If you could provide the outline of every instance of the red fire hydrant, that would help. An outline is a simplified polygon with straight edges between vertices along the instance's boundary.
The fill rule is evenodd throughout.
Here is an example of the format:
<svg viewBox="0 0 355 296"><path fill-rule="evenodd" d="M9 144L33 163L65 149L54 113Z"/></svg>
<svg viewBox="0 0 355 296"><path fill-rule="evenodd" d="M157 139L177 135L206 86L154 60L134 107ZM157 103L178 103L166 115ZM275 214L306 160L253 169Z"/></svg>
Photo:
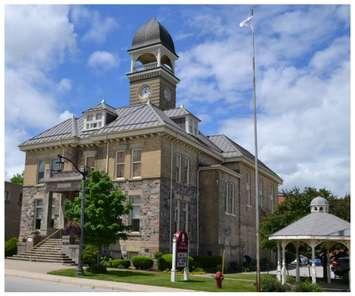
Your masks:
<svg viewBox="0 0 355 296"><path fill-rule="evenodd" d="M217 273L216 271L215 277L217 288L222 288L222 282L224 278L223 273L219 271Z"/></svg>

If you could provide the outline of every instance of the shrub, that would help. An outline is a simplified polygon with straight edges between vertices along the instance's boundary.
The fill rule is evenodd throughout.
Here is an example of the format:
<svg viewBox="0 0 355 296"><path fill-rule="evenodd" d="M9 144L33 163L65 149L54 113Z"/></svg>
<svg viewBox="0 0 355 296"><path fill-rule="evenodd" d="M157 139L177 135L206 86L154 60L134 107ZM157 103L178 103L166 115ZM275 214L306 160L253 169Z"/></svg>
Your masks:
<svg viewBox="0 0 355 296"><path fill-rule="evenodd" d="M103 256L101 257L100 258L100 263L106 266L106 267L110 267L111 265L111 261L113 260L112 257L108 256Z"/></svg>
<svg viewBox="0 0 355 296"><path fill-rule="evenodd" d="M293 290L293 291L300 292L319 292L321 291L319 285L315 284L311 284L313 283L307 280L306 281L297 283Z"/></svg>
<svg viewBox="0 0 355 296"><path fill-rule="evenodd" d="M163 255L157 259L158 270L163 271L167 270L171 270L172 266L172 254L165 254ZM195 267L194 260L190 255L189 257L189 270L194 270ZM179 269L183 269L181 268L176 268Z"/></svg>
<svg viewBox="0 0 355 296"><path fill-rule="evenodd" d="M10 239L5 242L5 257L9 257L15 255L17 252L17 237L16 239L15 237Z"/></svg>
<svg viewBox="0 0 355 296"><path fill-rule="evenodd" d="M132 263L136 269L140 269L144 270L149 269L153 266L153 261L150 257L144 256L135 256L133 257L132 258Z"/></svg>
<svg viewBox="0 0 355 296"><path fill-rule="evenodd" d="M100 253L97 247L93 245L87 245L84 250L82 255L82 259L84 264L88 265L88 270L95 273L102 273L106 272L106 266L103 261L102 263L99 259L99 255Z"/></svg>
<svg viewBox="0 0 355 296"><path fill-rule="evenodd" d="M287 286L281 284L274 276L270 275L265 275L261 277L261 291L264 292L283 292L287 290Z"/></svg>
<svg viewBox="0 0 355 296"><path fill-rule="evenodd" d="M131 264L129 260L121 259L114 259L110 262L111 264L110 266L113 268L126 268L126 269L130 267Z"/></svg>
<svg viewBox="0 0 355 296"><path fill-rule="evenodd" d="M158 253L157 251L154 255L155 260L156 259L160 258L163 254L163 253L158 251Z"/></svg>
<svg viewBox="0 0 355 296"><path fill-rule="evenodd" d="M209 272L214 272L218 271L221 267L222 257L220 256L195 256L194 259L194 264L195 266L203 269L204 271Z"/></svg>

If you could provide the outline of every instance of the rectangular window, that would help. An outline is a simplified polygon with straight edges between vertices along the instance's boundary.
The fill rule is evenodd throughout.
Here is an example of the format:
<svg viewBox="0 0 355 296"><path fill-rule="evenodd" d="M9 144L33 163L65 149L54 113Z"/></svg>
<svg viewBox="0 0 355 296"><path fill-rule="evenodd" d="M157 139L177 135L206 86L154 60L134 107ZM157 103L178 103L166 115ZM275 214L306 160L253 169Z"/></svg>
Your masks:
<svg viewBox="0 0 355 296"><path fill-rule="evenodd" d="M177 183L181 182L181 155L182 154L178 153L176 155L176 181Z"/></svg>
<svg viewBox="0 0 355 296"><path fill-rule="evenodd" d="M140 214L141 206L141 197L139 196L130 196L129 198L132 208L130 213L130 217L131 231L138 232L140 231L141 221L140 223L141 217L141 212Z"/></svg>
<svg viewBox="0 0 355 296"><path fill-rule="evenodd" d="M58 163L58 159L52 159L50 165L51 174L53 171L54 173L59 171L60 169L60 163Z"/></svg>
<svg viewBox="0 0 355 296"><path fill-rule="evenodd" d="M88 114L86 118L87 121L92 121L93 119L93 114Z"/></svg>
<svg viewBox="0 0 355 296"><path fill-rule="evenodd" d="M9 202L10 200L10 196L9 191L5 191L5 202Z"/></svg>
<svg viewBox="0 0 355 296"><path fill-rule="evenodd" d="M37 182L38 183L42 183L45 175L45 161L43 160L39 160L38 165Z"/></svg>
<svg viewBox="0 0 355 296"><path fill-rule="evenodd" d="M249 172L247 172L246 175L246 184L247 200L247 205L250 206L251 206L251 176Z"/></svg>
<svg viewBox="0 0 355 296"><path fill-rule="evenodd" d="M236 212L236 201L235 188L235 184L231 182L226 182L224 186L225 188L224 192L225 208L225 212L231 214L235 214Z"/></svg>
<svg viewBox="0 0 355 296"><path fill-rule="evenodd" d="M35 229L39 229L41 228L41 224L43 217L43 200L41 199L36 199L35 202Z"/></svg>
<svg viewBox="0 0 355 296"><path fill-rule="evenodd" d="M95 169L96 165L96 158L92 156L87 156L85 161L85 165L87 168L87 169L91 171Z"/></svg>
<svg viewBox="0 0 355 296"><path fill-rule="evenodd" d="M135 149L133 149L132 152L132 177L140 177L141 175L141 150Z"/></svg>
<svg viewBox="0 0 355 296"><path fill-rule="evenodd" d="M102 118L102 113L100 112L101 113L97 113L96 116L96 120L101 120Z"/></svg>
<svg viewBox="0 0 355 296"><path fill-rule="evenodd" d="M116 178L124 178L125 159L125 151L118 151L116 154Z"/></svg>
<svg viewBox="0 0 355 296"><path fill-rule="evenodd" d="M182 158L181 156L181 182L184 184L188 184L189 182L189 159L187 157L183 156Z"/></svg>

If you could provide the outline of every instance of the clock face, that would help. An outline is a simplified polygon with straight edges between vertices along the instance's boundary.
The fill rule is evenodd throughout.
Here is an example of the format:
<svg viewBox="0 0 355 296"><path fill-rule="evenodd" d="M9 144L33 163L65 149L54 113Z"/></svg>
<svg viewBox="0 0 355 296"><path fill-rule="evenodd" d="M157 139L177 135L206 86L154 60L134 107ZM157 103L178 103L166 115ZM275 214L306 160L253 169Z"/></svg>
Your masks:
<svg viewBox="0 0 355 296"><path fill-rule="evenodd" d="M165 88L164 91L164 98L170 101L172 97L171 90L169 88Z"/></svg>
<svg viewBox="0 0 355 296"><path fill-rule="evenodd" d="M140 98L144 100L148 99L151 95L151 90L149 86L149 85L144 84L146 85L144 85L142 86L139 93Z"/></svg>

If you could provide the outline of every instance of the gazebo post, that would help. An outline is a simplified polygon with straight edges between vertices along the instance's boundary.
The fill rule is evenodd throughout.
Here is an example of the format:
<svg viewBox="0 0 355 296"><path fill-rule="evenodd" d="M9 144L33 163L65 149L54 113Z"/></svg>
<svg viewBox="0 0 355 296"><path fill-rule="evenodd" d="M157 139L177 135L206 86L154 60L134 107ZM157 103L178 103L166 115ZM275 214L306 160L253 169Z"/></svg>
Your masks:
<svg viewBox="0 0 355 296"><path fill-rule="evenodd" d="M287 243L287 241L282 241L281 245L282 247L282 262L281 279L281 283L284 284L286 283L286 266L285 251Z"/></svg>
<svg viewBox="0 0 355 296"><path fill-rule="evenodd" d="M281 267L280 252L280 243L281 242L277 241L277 278L280 283L281 281Z"/></svg>
<svg viewBox="0 0 355 296"><path fill-rule="evenodd" d="M329 283L330 285L331 281L331 276L330 261L329 250L330 246L328 244L327 246L326 254L327 262L327 283Z"/></svg>
<svg viewBox="0 0 355 296"><path fill-rule="evenodd" d="M310 244L312 251L312 270L311 274L312 278L312 283L315 284L316 282L316 273L315 256L315 251L316 243L312 240L310 243Z"/></svg>
<svg viewBox="0 0 355 296"><path fill-rule="evenodd" d="M299 282L300 280L300 273L299 258L299 243L298 240L295 244L296 250L296 282Z"/></svg>

